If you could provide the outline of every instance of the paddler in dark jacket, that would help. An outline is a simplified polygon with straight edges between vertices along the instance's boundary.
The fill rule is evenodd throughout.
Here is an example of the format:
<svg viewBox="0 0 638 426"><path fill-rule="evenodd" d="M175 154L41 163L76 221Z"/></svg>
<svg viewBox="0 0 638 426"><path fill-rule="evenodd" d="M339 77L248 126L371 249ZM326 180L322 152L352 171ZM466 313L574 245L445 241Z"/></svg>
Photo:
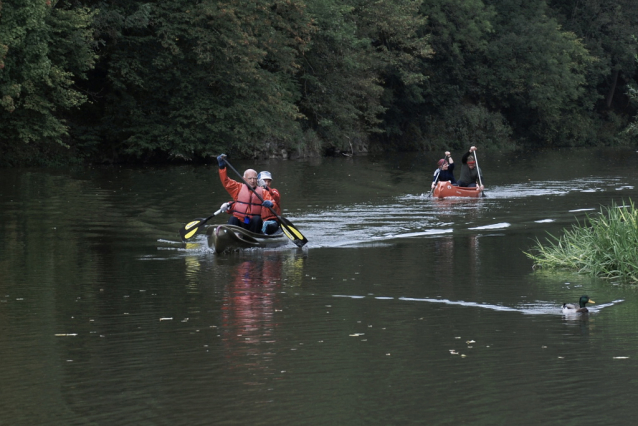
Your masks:
<svg viewBox="0 0 638 426"><path fill-rule="evenodd" d="M438 168L434 173L433 180L431 188L434 188L437 182L445 182L449 181L453 185L457 185L457 182L455 178L453 173L455 165L453 160L449 151L445 151L445 158L441 159L437 162Z"/></svg>
<svg viewBox="0 0 638 426"><path fill-rule="evenodd" d="M233 199L233 203L225 203L222 207L222 211L226 211L233 216L228 220L228 224L239 226L252 232L257 233L262 233L262 212L269 207L276 209L277 207L273 198L270 193L261 187L257 186L258 180L256 171L252 169L247 169L243 175L244 180L251 186L252 190L246 185L229 178L227 175L226 164L224 160L224 154L217 157L219 168L219 173L220 179L224 187ZM255 192L261 196L263 203L255 194Z"/></svg>
<svg viewBox="0 0 638 426"><path fill-rule="evenodd" d="M480 192L485 188L482 184L483 176L481 175L479 180L480 170L476 166L476 162L472 152L477 150L475 146L472 146L468 152L462 156L462 164L460 177L458 183L460 187L476 187Z"/></svg>

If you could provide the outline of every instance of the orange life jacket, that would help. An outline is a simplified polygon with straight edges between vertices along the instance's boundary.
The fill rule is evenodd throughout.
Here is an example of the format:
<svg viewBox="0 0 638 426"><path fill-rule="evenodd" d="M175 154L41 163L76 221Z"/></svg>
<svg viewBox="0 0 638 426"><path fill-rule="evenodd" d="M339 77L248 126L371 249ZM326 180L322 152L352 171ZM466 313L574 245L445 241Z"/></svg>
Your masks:
<svg viewBox="0 0 638 426"><path fill-rule="evenodd" d="M280 201L280 194L278 190L274 188L270 188L268 191L272 197L274 202L273 210L279 215L281 214ZM264 207L262 210L262 218L264 222L268 220L277 220L276 214L275 216L270 209Z"/></svg>
<svg viewBox="0 0 638 426"><path fill-rule="evenodd" d="M233 215L242 221L247 216L251 219L254 217L259 217L262 213L262 201L244 184L241 188L233 207ZM263 199L263 188L258 187L254 189Z"/></svg>

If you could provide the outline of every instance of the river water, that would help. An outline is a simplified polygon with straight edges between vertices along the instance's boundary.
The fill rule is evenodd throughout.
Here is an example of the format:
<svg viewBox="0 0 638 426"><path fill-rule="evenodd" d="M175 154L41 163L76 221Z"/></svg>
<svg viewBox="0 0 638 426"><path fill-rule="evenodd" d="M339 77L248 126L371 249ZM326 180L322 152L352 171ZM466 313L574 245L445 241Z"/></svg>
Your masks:
<svg viewBox="0 0 638 426"><path fill-rule="evenodd" d="M429 199L428 192L437 157L429 153L290 161L232 161L235 168L269 169L283 198L283 214L310 240L306 246L215 254L207 246L203 232L184 245L176 231L191 219L211 215L228 197L219 181L216 165L142 168L106 167L71 170L0 169L0 425L240 425L571 424L633 424L638 411L634 396L638 393L638 296L633 285L564 272L535 271L524 253L550 233L556 235L613 202L620 204L638 196L636 150L558 150L512 155L479 152L479 165L484 171L487 197L473 200ZM562 302L575 302L585 293L597 302L589 317L567 318L559 312Z"/></svg>

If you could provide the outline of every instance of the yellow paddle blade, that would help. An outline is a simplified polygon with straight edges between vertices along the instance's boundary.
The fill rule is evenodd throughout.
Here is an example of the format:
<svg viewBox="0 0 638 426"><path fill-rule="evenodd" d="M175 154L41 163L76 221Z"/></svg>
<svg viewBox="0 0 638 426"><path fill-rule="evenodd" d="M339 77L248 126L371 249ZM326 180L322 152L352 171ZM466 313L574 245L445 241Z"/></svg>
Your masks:
<svg viewBox="0 0 638 426"><path fill-rule="evenodd" d="M184 239L188 239L192 237L198 231L198 227L197 227L192 230L184 235Z"/></svg>
<svg viewBox="0 0 638 426"><path fill-rule="evenodd" d="M295 235L298 239L303 240L305 238L299 231L292 227L289 227L290 231L295 234Z"/></svg>
<svg viewBox="0 0 638 426"><path fill-rule="evenodd" d="M287 231L286 227L281 227L281 228L283 232L289 239L293 240L295 238Z"/></svg>
<svg viewBox="0 0 638 426"><path fill-rule="evenodd" d="M196 220L191 222L186 225L185 225L184 229L187 230L188 230L192 227L200 223L202 221L200 220Z"/></svg>
<svg viewBox="0 0 638 426"><path fill-rule="evenodd" d="M283 232L293 243L299 247L303 246L307 243L307 239L298 231L293 227L288 224L281 223L281 228Z"/></svg>

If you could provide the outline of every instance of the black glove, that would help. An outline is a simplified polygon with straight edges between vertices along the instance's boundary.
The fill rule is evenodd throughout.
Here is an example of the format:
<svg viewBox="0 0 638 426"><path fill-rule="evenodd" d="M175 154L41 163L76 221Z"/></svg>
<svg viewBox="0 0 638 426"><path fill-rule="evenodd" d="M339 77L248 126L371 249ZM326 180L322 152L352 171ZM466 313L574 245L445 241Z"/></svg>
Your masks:
<svg viewBox="0 0 638 426"><path fill-rule="evenodd" d="M269 208L269 207L273 207L273 205L272 201L268 200L265 200L262 204L262 206Z"/></svg>
<svg viewBox="0 0 638 426"><path fill-rule="evenodd" d="M222 154L217 157L218 164L220 169L224 169L226 167L226 163L224 160L224 158L227 156L224 154Z"/></svg>

